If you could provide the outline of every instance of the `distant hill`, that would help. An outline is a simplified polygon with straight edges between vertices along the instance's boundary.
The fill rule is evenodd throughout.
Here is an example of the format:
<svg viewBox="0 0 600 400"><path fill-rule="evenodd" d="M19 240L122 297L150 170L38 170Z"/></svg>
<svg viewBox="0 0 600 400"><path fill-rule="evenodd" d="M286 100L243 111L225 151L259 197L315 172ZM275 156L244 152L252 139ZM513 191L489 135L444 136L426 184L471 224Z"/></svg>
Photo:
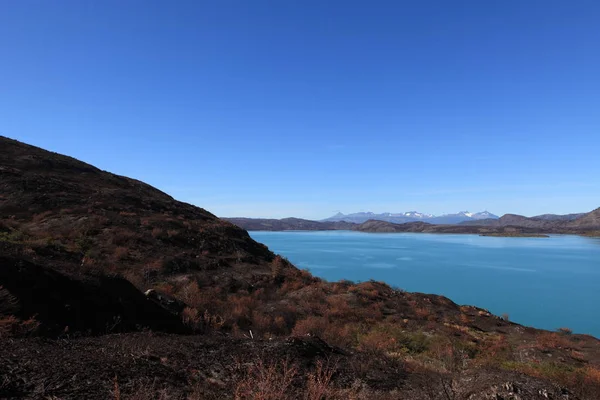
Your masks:
<svg viewBox="0 0 600 400"><path fill-rule="evenodd" d="M542 232L569 233L574 232L581 232L589 230L596 230L600 229L600 208L591 212L579 214L559 215L549 214L533 217L529 217L513 214L506 214L498 219L486 219L475 221L464 222L460 225L495 227L505 227L510 226L536 229Z"/></svg>
<svg viewBox="0 0 600 400"><path fill-rule="evenodd" d="M566 223L567 228L580 229L600 229L600 207L575 219Z"/></svg>
<svg viewBox="0 0 600 400"><path fill-rule="evenodd" d="M236 218L235 218L222 218L248 231L280 231L303 230L350 230L357 224L341 221L315 221L297 218L271 219Z"/></svg>
<svg viewBox="0 0 600 400"><path fill-rule="evenodd" d="M446 224L444 225L436 225L423 222L413 222L401 224L396 224L385 221L370 220L355 227L354 230L363 232L382 233L404 232L421 233L444 233L467 234L476 234L490 236L529 236L544 233L535 228L530 228L510 226L501 227Z"/></svg>
<svg viewBox="0 0 600 400"><path fill-rule="evenodd" d="M385 221L395 223L403 223L420 221L435 224L455 224L470 221L474 221L484 219L497 219L497 216L487 211L472 213L467 211L463 211L453 214L448 214L437 216L430 214L422 213L415 211L409 211L401 213L382 213L378 214L371 212L363 212L348 214L339 213L321 221L324 222L329 222L342 221L360 224L370 220L374 220Z"/></svg>
<svg viewBox="0 0 600 400"><path fill-rule="evenodd" d="M567 233L596 235L596 231L600 230L599 209L589 213L562 215L549 215L537 217L527 217L515 214L506 214L499 218L476 219L491 214L487 213L471 214L470 220L455 223L463 213L441 217L428 218L416 221L399 217L395 218L389 217L392 221L377 219L381 216L373 213L373 217L361 223L357 223L342 221L314 221L296 218L274 219L224 218L230 222L244 229L253 231L330 230L354 230L366 232L408 232L449 233L502 234ZM355 219L360 220L371 213L360 213Z"/></svg>
<svg viewBox="0 0 600 400"><path fill-rule="evenodd" d="M555 214L546 214L538 215L531 218L538 219L552 221L571 221L576 219L586 214L584 213L574 213L572 214L567 214L563 215Z"/></svg>

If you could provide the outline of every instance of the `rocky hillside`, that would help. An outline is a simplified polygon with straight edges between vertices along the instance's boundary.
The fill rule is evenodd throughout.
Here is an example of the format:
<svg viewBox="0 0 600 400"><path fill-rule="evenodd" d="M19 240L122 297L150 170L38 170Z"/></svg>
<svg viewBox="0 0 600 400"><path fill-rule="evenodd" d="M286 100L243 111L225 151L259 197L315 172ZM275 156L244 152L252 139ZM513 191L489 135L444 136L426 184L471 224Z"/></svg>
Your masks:
<svg viewBox="0 0 600 400"><path fill-rule="evenodd" d="M0 398L89 399L213 398L260 399L468 399L597 399L600 393L600 342L591 336L572 334L567 328L554 333L521 326L474 306L461 306L444 297L402 291L378 282L325 282L299 270L249 237L247 232L195 206L183 203L141 182L101 171L85 163L0 137Z"/></svg>

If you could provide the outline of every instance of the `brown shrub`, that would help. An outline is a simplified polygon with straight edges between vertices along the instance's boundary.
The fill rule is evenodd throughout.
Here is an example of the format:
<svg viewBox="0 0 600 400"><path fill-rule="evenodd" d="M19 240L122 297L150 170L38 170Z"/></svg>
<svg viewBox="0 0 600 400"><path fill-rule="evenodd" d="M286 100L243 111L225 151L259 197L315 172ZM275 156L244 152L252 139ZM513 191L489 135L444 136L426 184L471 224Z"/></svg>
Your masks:
<svg viewBox="0 0 600 400"><path fill-rule="evenodd" d="M557 333L544 332L537 335L536 340L536 347L540 350L545 351L553 349L558 349L563 348L567 349L575 346L565 337Z"/></svg>
<svg viewBox="0 0 600 400"><path fill-rule="evenodd" d="M151 232L152 237L157 238L163 237L164 233L163 229L156 227L154 227Z"/></svg>
<svg viewBox="0 0 600 400"><path fill-rule="evenodd" d="M591 366L587 366L585 369L585 380L586 384L595 386L595 387L600 389L600 369Z"/></svg>
<svg viewBox="0 0 600 400"><path fill-rule="evenodd" d="M121 261L127 259L129 255L129 251L128 248L120 246L115 249L114 254L115 259Z"/></svg>
<svg viewBox="0 0 600 400"><path fill-rule="evenodd" d="M509 344L504 335L500 335L495 337L484 343L481 351L478 355L477 360L478 364L493 365L497 365L502 362L509 360L513 353L511 345Z"/></svg>
<svg viewBox="0 0 600 400"><path fill-rule="evenodd" d="M426 308L422 307L419 307L414 310L416 316L421 319L426 319L431 315L430 311Z"/></svg>
<svg viewBox="0 0 600 400"><path fill-rule="evenodd" d="M185 307L181 314L182 319L184 323L188 326L194 331L199 330L201 321L201 317L200 314L196 308Z"/></svg>
<svg viewBox="0 0 600 400"><path fill-rule="evenodd" d="M306 398L309 400L319 400L332 398L337 394L337 390L332 387L332 378L337 369L337 364L332 364L328 361L318 360L315 367L314 371L307 373L306 392Z"/></svg>
<svg viewBox="0 0 600 400"><path fill-rule="evenodd" d="M328 319L324 317L314 316L308 316L307 318L297 321L291 333L296 336L301 336L309 334L324 337L329 325Z"/></svg>
<svg viewBox="0 0 600 400"><path fill-rule="evenodd" d="M0 317L0 339L10 337L17 337L28 336L36 333L39 327L39 322L32 317L32 318L25 320L21 320L15 317L16 316L8 315L10 316Z"/></svg>
<svg viewBox="0 0 600 400"><path fill-rule="evenodd" d="M327 311L327 315L332 318L347 319L345 318L351 319L355 314L348 301L347 296L343 295L335 295L327 298L326 301L328 303L329 307Z"/></svg>
<svg viewBox="0 0 600 400"><path fill-rule="evenodd" d="M567 327L562 327L558 329L557 332L564 335L570 335L574 332L569 328Z"/></svg>
<svg viewBox="0 0 600 400"><path fill-rule="evenodd" d="M360 337L360 341L359 348L364 351L377 352L388 352L397 350L398 345L395 339L387 332L379 330L371 330L366 334Z"/></svg>
<svg viewBox="0 0 600 400"><path fill-rule="evenodd" d="M283 400L291 397L290 391L293 382L298 373L297 367L286 360L280 362L266 363L260 359L250 366L235 387L234 396L235 400Z"/></svg>

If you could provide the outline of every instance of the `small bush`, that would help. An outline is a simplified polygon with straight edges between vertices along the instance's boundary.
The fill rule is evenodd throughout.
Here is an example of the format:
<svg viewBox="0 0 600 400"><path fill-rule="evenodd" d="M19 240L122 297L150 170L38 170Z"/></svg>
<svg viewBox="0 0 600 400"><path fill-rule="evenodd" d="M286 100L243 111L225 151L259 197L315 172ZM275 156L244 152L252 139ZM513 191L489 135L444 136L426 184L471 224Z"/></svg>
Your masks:
<svg viewBox="0 0 600 400"><path fill-rule="evenodd" d="M293 382L298 373L298 368L287 360L279 362L267 363L260 359L245 371L245 373L237 384L235 389L234 396L235 400L282 400L290 398L290 391Z"/></svg>
<svg viewBox="0 0 600 400"><path fill-rule="evenodd" d="M322 360L318 360L314 371L308 373L306 387L306 398L310 400L319 400L332 398L336 391L332 386L332 378L337 369L337 365L329 362L325 362Z"/></svg>
<svg viewBox="0 0 600 400"><path fill-rule="evenodd" d="M558 329L557 332L564 335L570 335L574 332L569 328L567 327L562 327Z"/></svg>

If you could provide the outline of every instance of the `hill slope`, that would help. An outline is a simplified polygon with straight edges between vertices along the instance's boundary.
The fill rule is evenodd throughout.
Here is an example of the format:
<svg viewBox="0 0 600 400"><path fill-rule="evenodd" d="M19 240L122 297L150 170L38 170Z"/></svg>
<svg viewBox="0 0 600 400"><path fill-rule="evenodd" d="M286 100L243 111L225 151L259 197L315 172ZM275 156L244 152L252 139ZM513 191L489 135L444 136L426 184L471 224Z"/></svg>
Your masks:
<svg viewBox="0 0 600 400"><path fill-rule="evenodd" d="M252 240L246 232L200 208L175 200L166 194L140 181L108 173L74 159L0 137L0 230L6 236L18 237L36 245L45 240L54 243L56 247L70 252L71 256L80 255L78 260L51 258L66 271L74 273L96 268L108 273L144 269L151 274L159 274L172 270L183 271L190 268L226 271L240 260L256 264L270 261L273 257L266 247ZM43 252L35 255L40 259L45 256Z"/></svg>

